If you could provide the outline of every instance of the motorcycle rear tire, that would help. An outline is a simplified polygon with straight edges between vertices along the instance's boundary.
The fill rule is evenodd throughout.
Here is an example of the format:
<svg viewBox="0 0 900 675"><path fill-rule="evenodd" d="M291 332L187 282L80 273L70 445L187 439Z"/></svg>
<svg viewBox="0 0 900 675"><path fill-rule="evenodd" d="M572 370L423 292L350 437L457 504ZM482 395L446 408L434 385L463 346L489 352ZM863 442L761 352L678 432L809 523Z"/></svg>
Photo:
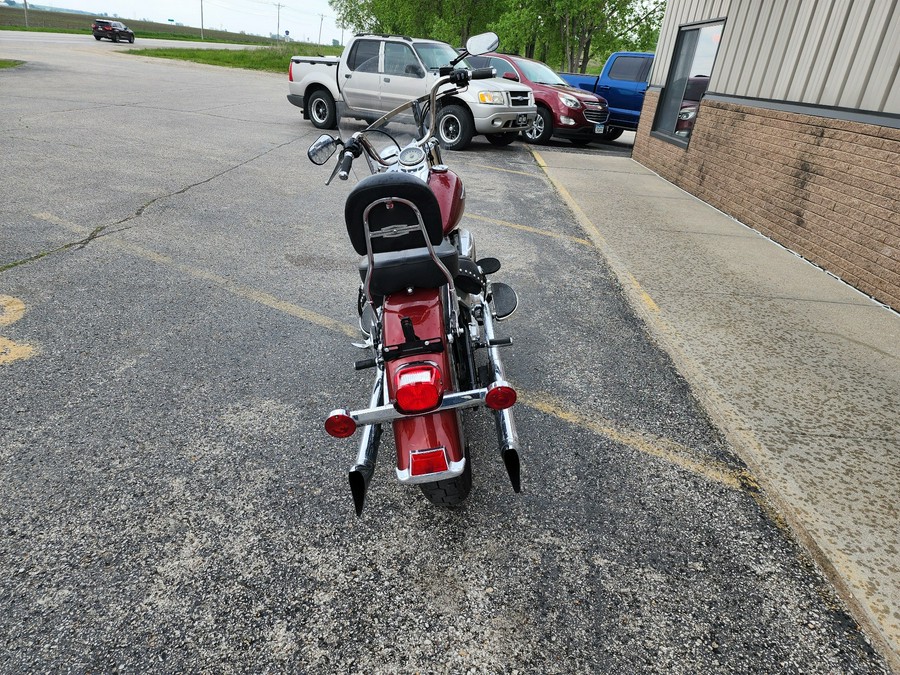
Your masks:
<svg viewBox="0 0 900 675"><path fill-rule="evenodd" d="M468 496L472 486L472 475L471 460L467 449L465 454L466 463L464 471L461 475L451 479L421 484L420 489L427 499L436 506L454 506L463 502Z"/></svg>

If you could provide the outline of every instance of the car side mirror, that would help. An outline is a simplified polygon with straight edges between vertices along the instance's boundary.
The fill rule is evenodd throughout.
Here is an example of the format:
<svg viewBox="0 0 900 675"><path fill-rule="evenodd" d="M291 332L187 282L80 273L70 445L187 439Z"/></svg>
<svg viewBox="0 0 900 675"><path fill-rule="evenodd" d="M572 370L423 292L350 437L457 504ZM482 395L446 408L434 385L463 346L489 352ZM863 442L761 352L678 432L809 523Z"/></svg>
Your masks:
<svg viewBox="0 0 900 675"><path fill-rule="evenodd" d="M502 74L503 79L506 79L511 80L517 82L519 81L519 77L513 72L507 71Z"/></svg>

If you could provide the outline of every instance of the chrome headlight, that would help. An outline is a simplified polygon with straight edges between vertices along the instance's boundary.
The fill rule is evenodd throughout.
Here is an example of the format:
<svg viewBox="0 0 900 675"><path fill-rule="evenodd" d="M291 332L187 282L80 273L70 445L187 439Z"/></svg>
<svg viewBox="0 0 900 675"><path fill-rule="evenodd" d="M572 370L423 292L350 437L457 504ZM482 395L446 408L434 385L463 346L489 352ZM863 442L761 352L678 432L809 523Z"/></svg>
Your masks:
<svg viewBox="0 0 900 675"><path fill-rule="evenodd" d="M495 105L505 105L506 101L504 93L501 91L481 91L478 95L479 100L482 104Z"/></svg>
<svg viewBox="0 0 900 675"><path fill-rule="evenodd" d="M581 102L575 97L571 95L563 93L559 93L559 97L562 103L569 108L578 109L582 107Z"/></svg>

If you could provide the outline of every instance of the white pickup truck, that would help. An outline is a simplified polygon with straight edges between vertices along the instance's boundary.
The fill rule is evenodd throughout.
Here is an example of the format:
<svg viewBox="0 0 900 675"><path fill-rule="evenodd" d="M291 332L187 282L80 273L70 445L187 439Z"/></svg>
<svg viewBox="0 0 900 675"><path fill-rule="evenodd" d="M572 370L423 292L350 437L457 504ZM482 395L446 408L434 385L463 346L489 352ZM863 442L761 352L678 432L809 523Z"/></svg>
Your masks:
<svg viewBox="0 0 900 675"><path fill-rule="evenodd" d="M442 42L398 36L372 35L356 35L346 47L340 57L292 57L289 72L289 101L302 109L303 115L320 129L336 129L338 118L338 103L342 101L341 115L372 121L405 102L429 92L438 75L439 68L447 66L460 55L450 45ZM532 127L536 114L533 92L527 86L497 78L473 81L454 97L445 97L437 114L436 135L444 149L460 150L465 148L476 134L484 134L493 145L506 145L514 141L519 132ZM464 61L456 67L467 67Z"/></svg>

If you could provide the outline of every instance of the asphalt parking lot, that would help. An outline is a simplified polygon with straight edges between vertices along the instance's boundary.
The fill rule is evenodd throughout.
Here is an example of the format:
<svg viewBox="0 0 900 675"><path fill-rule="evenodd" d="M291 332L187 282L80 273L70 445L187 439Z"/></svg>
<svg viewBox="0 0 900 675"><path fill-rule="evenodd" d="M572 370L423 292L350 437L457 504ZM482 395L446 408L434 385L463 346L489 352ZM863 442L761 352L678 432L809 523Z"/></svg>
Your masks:
<svg viewBox="0 0 900 675"><path fill-rule="evenodd" d="M3 35L2 56L27 62L0 75L4 199L0 209L0 356L0 469L0 672L474 672L497 673L699 672L882 673L887 670L698 404L667 356L648 337L605 264L524 144L496 148L478 138L469 151L444 156L468 184L466 218L481 253L503 260L498 278L517 288L521 308L501 329L516 342L504 355L509 378L519 390L524 492L513 494L496 451L492 421L475 413L468 418L476 485L463 507L442 511L394 481L389 463L380 463L362 519L356 519L345 477L357 449L323 434L322 419L333 407L360 405L367 396L368 376L354 371L356 262L341 223L343 202L354 181L324 186L329 169L309 164L304 150L319 133L287 102L285 77L124 55L126 47L77 37ZM582 151L629 153L624 141Z"/></svg>

